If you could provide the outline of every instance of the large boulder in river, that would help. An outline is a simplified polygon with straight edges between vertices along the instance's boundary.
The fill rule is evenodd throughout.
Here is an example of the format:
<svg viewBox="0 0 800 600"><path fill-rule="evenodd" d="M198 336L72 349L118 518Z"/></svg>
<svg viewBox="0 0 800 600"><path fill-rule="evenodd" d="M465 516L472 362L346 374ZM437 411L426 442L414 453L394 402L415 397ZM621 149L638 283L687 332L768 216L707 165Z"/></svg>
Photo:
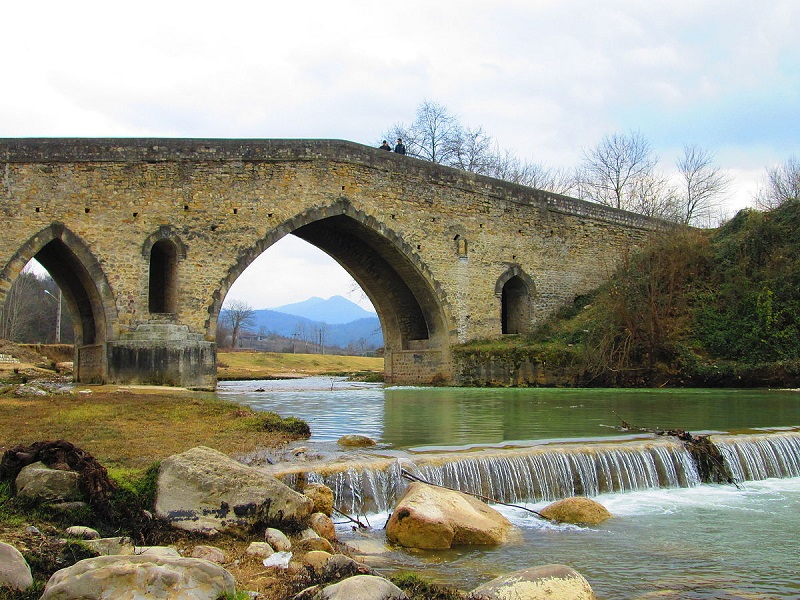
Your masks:
<svg viewBox="0 0 800 600"><path fill-rule="evenodd" d="M471 595L480 598L487 598L491 600L594 600L595 596L588 582L579 573L564 565L551 564L517 571L499 577L484 584L472 590Z"/></svg>
<svg viewBox="0 0 800 600"><path fill-rule="evenodd" d="M395 508L386 526L386 532L389 540L406 547L429 549L442 549L457 545L496 545L506 542L512 529L511 523L501 514L480 500L463 493L417 482L412 482Z"/></svg>
<svg viewBox="0 0 800 600"><path fill-rule="evenodd" d="M539 512L546 518L557 522L564 523L587 525L596 525L601 523L613 516L605 507L596 501L585 497L570 497L554 502L543 509Z"/></svg>
<svg viewBox="0 0 800 600"><path fill-rule="evenodd" d="M203 559L169 557L145 554L130 556L104 556L82 560L70 567L58 571L52 575L40 600L98 600L102 599L127 600L137 600L141 598L168 598L172 600L216 600L223 595L235 593L235 579L229 572L219 565Z"/></svg>
<svg viewBox="0 0 800 600"><path fill-rule="evenodd" d="M314 504L313 512L320 512L330 517L333 513L334 499L333 491L325 485L320 483L309 483L303 490L303 494L307 496L313 500Z"/></svg>
<svg viewBox="0 0 800 600"><path fill-rule="evenodd" d="M168 520L177 528L210 534L224 531L234 533L251 529L254 525L299 525L307 520L313 508L313 500L294 491L273 476L244 465L213 449L201 446L167 458L161 464L157 485L156 511L159 516Z"/></svg>

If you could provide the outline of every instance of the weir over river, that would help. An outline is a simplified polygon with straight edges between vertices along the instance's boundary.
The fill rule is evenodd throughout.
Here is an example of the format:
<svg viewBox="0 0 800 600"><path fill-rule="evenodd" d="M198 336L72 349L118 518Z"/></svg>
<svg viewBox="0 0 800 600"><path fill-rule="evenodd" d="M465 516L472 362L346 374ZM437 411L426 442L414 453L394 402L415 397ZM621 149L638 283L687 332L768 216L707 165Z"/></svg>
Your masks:
<svg viewBox="0 0 800 600"><path fill-rule="evenodd" d="M289 483L305 480L324 482L334 490L337 508L370 522L372 529L364 533L343 525L339 536L366 552L384 544L383 524L405 486L402 469L431 482L537 510L556 499L573 495L590 495L603 504L617 517L595 528L550 524L519 508L496 505L521 531L520 542L496 548L458 548L444 552L412 552L387 547L385 556L394 567L422 571L428 578L468 589L503 572L552 562L570 565L587 577L599 598L800 598L800 425L800 390L579 390L412 388L384 388L327 378L315 378L299 381L226 383L218 393L256 408L307 419L313 435L296 461L271 467ZM736 484L705 484L685 446L678 439L620 429L621 419L643 427L686 430L711 436ZM366 434L380 442L373 449L344 452L334 442L344 433Z"/></svg>

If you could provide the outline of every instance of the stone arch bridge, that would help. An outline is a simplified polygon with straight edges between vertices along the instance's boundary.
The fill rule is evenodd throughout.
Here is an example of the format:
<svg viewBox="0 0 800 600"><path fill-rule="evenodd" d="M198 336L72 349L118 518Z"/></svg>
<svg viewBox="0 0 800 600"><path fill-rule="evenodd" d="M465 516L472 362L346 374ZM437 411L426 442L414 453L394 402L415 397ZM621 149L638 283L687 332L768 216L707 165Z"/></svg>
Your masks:
<svg viewBox="0 0 800 600"><path fill-rule="evenodd" d="M216 329L221 306L233 282L259 254L288 233L304 239L335 258L359 283L376 308L384 334L387 383L408 384L453 381L452 347L462 342L525 332L564 304L605 280L621 257L657 226L657 222L637 215L445 167L345 141L325 140L76 139L0 139L0 208L4 222L0 236L0 307L16 277L31 258L36 258L59 284L76 326L75 378L83 382L150 383L212 389L216 384Z"/></svg>

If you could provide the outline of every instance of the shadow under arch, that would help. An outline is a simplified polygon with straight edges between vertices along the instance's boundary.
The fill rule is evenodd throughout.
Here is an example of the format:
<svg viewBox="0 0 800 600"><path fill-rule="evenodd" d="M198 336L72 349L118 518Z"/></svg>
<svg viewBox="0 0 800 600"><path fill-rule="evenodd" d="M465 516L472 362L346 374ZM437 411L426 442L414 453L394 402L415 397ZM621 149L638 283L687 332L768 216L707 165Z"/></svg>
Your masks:
<svg viewBox="0 0 800 600"><path fill-rule="evenodd" d="M63 299L73 318L75 338L75 379L83 382L104 381L107 370L105 355L105 345L111 332L111 323L116 320L117 314L111 289L100 264L82 240L62 224L55 222L30 238L14 255L0 273L0 281L7 282L9 286L32 258L36 259L49 273L61 290ZM5 293L1 294L0 303L4 302Z"/></svg>
<svg viewBox="0 0 800 600"><path fill-rule="evenodd" d="M347 201L340 201L328 207L312 209L298 215L275 228L248 251L231 270L215 296L214 304L210 309L208 335L215 335L216 323L225 295L238 276L267 248L290 233L322 250L336 260L362 288L377 311L384 337L387 383L408 383L447 380L450 376L451 319L448 303L443 291L411 247L382 222L356 209Z"/></svg>

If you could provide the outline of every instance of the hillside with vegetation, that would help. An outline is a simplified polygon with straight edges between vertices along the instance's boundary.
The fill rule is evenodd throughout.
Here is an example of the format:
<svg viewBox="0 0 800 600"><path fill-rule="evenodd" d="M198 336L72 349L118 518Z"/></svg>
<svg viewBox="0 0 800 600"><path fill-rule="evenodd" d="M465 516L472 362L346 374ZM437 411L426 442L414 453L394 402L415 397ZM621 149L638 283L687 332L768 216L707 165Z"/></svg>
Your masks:
<svg viewBox="0 0 800 600"><path fill-rule="evenodd" d="M526 359L551 371L549 381L556 385L601 386L800 386L800 228L800 201L791 200L769 211L743 210L718 230L705 230L677 227L655 235L648 246L626 258L608 283L591 294L579 298L531 335L509 336L500 341L471 343L455 350L458 354L507 359L516 363Z"/></svg>

